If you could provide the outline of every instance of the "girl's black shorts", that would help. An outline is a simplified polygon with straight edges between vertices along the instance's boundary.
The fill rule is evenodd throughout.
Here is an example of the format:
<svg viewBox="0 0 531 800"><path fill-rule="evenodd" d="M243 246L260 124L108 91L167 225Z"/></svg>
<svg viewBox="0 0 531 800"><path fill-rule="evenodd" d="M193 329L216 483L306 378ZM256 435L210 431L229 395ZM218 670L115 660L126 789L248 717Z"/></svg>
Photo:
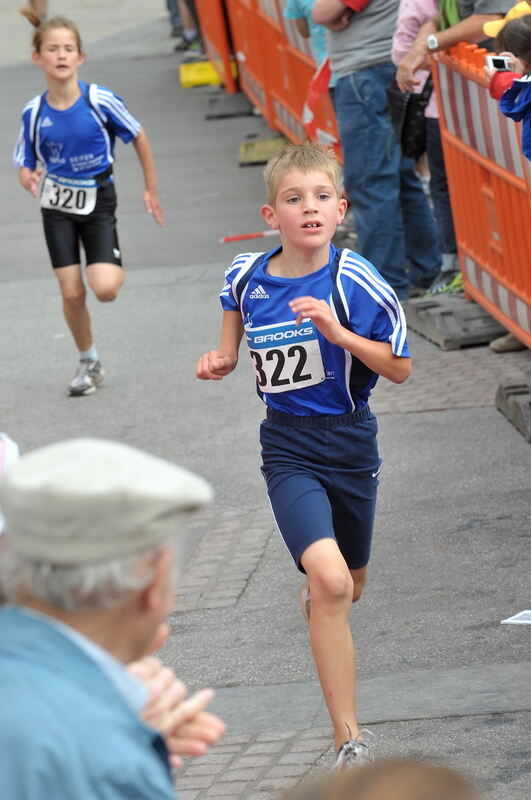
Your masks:
<svg viewBox="0 0 531 800"><path fill-rule="evenodd" d="M82 244L85 254L87 266L94 263L111 263L118 266L122 265L116 227L116 212L117 199L114 183L110 181L98 188L95 209L88 215L78 215L45 208L41 209L45 236L53 268L58 268L81 263L80 256L80 243Z"/></svg>

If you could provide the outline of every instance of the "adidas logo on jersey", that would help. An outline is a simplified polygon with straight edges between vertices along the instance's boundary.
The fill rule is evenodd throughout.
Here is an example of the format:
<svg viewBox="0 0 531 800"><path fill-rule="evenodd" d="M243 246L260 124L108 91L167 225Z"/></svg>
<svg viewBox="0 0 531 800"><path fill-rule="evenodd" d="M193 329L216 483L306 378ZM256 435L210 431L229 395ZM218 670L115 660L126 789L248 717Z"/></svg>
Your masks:
<svg viewBox="0 0 531 800"><path fill-rule="evenodd" d="M249 299L269 299L269 295L260 283L249 295Z"/></svg>
<svg viewBox="0 0 531 800"><path fill-rule="evenodd" d="M46 127L52 126L53 124L52 120L47 116L42 120L42 121L40 125L41 128Z"/></svg>

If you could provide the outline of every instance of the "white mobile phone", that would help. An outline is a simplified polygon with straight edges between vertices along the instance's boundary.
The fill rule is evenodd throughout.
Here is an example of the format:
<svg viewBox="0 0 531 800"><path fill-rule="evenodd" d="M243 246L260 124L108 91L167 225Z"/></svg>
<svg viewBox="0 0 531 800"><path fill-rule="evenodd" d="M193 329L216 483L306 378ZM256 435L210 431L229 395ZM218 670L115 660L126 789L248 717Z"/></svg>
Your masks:
<svg viewBox="0 0 531 800"><path fill-rule="evenodd" d="M508 56L488 55L486 57L486 66L491 69L498 70L511 70L511 60Z"/></svg>

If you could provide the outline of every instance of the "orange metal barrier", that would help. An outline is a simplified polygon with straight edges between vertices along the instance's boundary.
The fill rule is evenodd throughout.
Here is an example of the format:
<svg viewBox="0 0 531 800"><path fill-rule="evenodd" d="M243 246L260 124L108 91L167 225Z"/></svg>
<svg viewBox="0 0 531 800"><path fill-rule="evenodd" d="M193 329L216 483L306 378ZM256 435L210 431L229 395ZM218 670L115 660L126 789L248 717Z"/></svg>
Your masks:
<svg viewBox="0 0 531 800"><path fill-rule="evenodd" d="M266 59L272 57L266 52L261 22L258 13L256 0L224 0L228 16L235 56L237 61L240 87L272 128L273 124L273 115L272 102L267 89L267 78Z"/></svg>
<svg viewBox="0 0 531 800"><path fill-rule="evenodd" d="M461 266L466 292L526 345L531 348L531 163L522 155L520 126L499 112L498 102L489 96L488 82L483 73L485 51L462 42L448 54L441 54L432 63L448 182Z"/></svg>
<svg viewBox="0 0 531 800"><path fill-rule="evenodd" d="M228 28L223 0L195 0L195 6L200 22L202 38L209 58L216 70L227 92L231 94L237 92L237 85L232 73L231 62L231 52L230 33Z"/></svg>
<svg viewBox="0 0 531 800"><path fill-rule="evenodd" d="M315 138L339 149L335 117L331 101L327 91L319 95L312 113L312 131L306 127L308 113L305 109L309 86L316 70L309 41L300 36L293 21L283 18L284 0L197 0L196 7L208 55L228 91L234 91L230 69L230 47L231 41L238 67L239 86L264 117L271 128L279 131L294 143L309 138Z"/></svg>

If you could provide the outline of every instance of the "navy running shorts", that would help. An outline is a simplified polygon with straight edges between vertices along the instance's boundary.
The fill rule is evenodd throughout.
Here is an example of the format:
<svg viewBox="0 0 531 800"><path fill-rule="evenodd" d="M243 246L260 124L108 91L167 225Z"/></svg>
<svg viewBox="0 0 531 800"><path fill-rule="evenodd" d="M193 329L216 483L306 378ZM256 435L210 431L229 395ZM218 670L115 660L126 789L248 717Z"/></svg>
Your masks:
<svg viewBox="0 0 531 800"><path fill-rule="evenodd" d="M115 213L117 201L114 183L109 181L98 188L95 209L88 215L73 214L47 208L41 209L45 236L53 268L59 268L80 263L80 242L83 246L87 266L94 263L110 263L122 266L117 234Z"/></svg>
<svg viewBox="0 0 531 800"><path fill-rule="evenodd" d="M298 416L282 413L268 408L267 415L260 428L260 440L262 447L262 470L276 523L284 541L300 571L304 572L300 559L307 547L321 538L335 538L349 569L363 568L369 562L375 511L377 489L381 462L377 445L377 419L367 406L350 414L334 416Z"/></svg>

